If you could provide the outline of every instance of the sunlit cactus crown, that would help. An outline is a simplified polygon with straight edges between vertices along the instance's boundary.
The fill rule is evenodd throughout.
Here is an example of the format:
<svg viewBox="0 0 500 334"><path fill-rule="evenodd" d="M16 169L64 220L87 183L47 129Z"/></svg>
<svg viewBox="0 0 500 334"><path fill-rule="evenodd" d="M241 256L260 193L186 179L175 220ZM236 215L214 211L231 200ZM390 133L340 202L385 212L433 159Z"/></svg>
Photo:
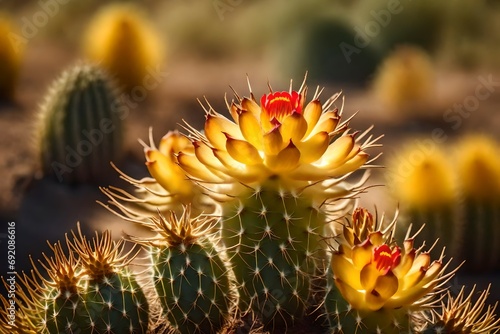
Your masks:
<svg viewBox="0 0 500 334"><path fill-rule="evenodd" d="M480 293L478 297L474 299L475 285L467 296L465 292L465 287L462 287L459 293L455 296L448 290L446 296L446 300L441 300L441 306L432 310L431 316L427 319L423 329L417 329L416 333L427 334L460 334L491 333L496 333L500 331L500 320L496 314L496 310L498 303L494 305L488 305L485 311L486 301L489 293L490 287Z"/></svg>
<svg viewBox="0 0 500 334"><path fill-rule="evenodd" d="M135 255L131 255L136 247L132 247L128 253L123 252L125 246L124 239L115 242L111 237L111 233L108 229L100 235L96 232L94 237L91 242L83 235L80 228L80 224L78 224L78 236L73 232L73 241L67 243L78 255L80 261L83 266L83 273L94 279L101 279L105 276L108 276L121 270L130 264L130 262L134 259Z"/></svg>
<svg viewBox="0 0 500 334"><path fill-rule="evenodd" d="M193 139L194 153L181 151L178 156L179 165L194 179L215 192L236 195L242 188L242 184L250 186L264 183L270 179L276 180L276 186L285 191L296 192L307 189L321 200L337 196L343 190L339 183L342 178L366 164L370 156L363 150L374 145L377 140L368 135L369 130L357 136L348 129L348 121L341 122L342 110L334 106L341 93L337 93L331 97L322 105L319 98L322 91L318 87L311 102L305 104L307 89L304 81L299 90L295 92L291 86L289 92L274 92L269 85L270 93L262 96L259 104L255 98L249 83L250 97L241 97L235 92L235 99L230 103L225 101L233 120L228 119L211 108L205 108L206 118L204 133L200 132L188 125L187 127Z"/></svg>

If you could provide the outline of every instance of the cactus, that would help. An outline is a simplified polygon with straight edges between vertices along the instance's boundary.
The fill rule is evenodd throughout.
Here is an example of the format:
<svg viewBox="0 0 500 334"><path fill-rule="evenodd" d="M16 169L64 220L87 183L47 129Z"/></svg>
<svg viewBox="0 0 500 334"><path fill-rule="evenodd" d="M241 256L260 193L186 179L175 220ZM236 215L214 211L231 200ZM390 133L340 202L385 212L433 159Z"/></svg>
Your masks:
<svg viewBox="0 0 500 334"><path fill-rule="evenodd" d="M358 142L366 133L356 139L349 132L346 123L340 123L341 113L332 107L339 94L333 96L322 106L319 100L319 88L309 105L304 106L307 88L304 83L299 91L273 92L263 95L259 107L250 89L250 98L236 96L236 100L229 107L234 123L212 109L206 109L207 116L204 135L189 126L196 152L181 152L178 156L179 165L215 199L220 202L222 213L221 231L222 242L229 256L238 286L240 310L244 313L251 312L270 330L291 326L295 320L303 317L310 301L312 282L325 271L327 244L323 241L334 233L329 224L349 201L362 188L363 180L356 184L344 183L344 178L367 162L369 156L363 151L375 142L370 136L362 143Z"/></svg>
<svg viewBox="0 0 500 334"><path fill-rule="evenodd" d="M436 99L434 95L435 89L435 78L433 66L431 61L427 54L422 50L412 46L405 45L397 48L387 57L380 67L374 81L373 86L374 93L385 109L394 114L401 113L418 116L426 115L431 116L427 110L433 111L431 107L432 101Z"/></svg>
<svg viewBox="0 0 500 334"><path fill-rule="evenodd" d="M136 86L145 86L144 80L148 72L160 65L162 58L161 42L155 31L150 25L147 18L141 14L141 9L129 4L125 5L114 4L104 8L100 11L89 25L84 41L83 49L88 59L99 63L110 73L114 75L128 93Z"/></svg>
<svg viewBox="0 0 500 334"><path fill-rule="evenodd" d="M284 45L278 61L285 71L290 73L298 79L306 70L310 79L326 84L338 82L357 84L365 84L370 76L374 73L381 60L381 56L378 50L371 45L367 45L361 49L356 46L356 31L351 28L350 23L346 21L344 17L334 17L322 15L297 26L294 21L293 25L297 31L291 34L288 27L283 31L287 31L286 35L281 37Z"/></svg>
<svg viewBox="0 0 500 334"><path fill-rule="evenodd" d="M0 100L13 100L15 93L15 87L19 76L21 59L22 57L24 44L16 43L14 27L8 18L0 13Z"/></svg>
<svg viewBox="0 0 500 334"><path fill-rule="evenodd" d="M119 159L122 152L123 138L123 127L119 112L123 102L117 96L112 84L104 73L95 65L83 64L74 67L64 73L53 85L49 92L40 112L40 125L37 144L39 157L43 174L52 176L61 182L71 183L96 182L104 180L111 160Z"/></svg>
<svg viewBox="0 0 500 334"><path fill-rule="evenodd" d="M415 238L410 236L409 229L402 250L394 243L393 236L396 221L395 219L382 229L384 222L375 220L369 212L360 208L353 213L353 219L344 225L342 234L337 237L339 247L332 253L331 272L336 289L331 286L326 296L325 305L329 321L334 333L412 333L414 318L425 310L433 306L433 298L442 292L442 287L452 276L454 271L445 275L444 271L448 265L442 262L443 254L438 260L431 263L429 254L413 247Z"/></svg>
<svg viewBox="0 0 500 334"><path fill-rule="evenodd" d="M149 323L149 312L148 303L142 290L126 267L133 258L129 256L133 251L123 255L124 241L113 242L109 231L104 232L100 238L96 232L96 238L90 242L83 237L78 225L79 236L74 235L74 241L66 240L70 254L65 254L60 242L51 246L54 256L50 258L44 254L45 263L40 262L47 272L48 280L33 262L34 271L30 275L24 274L19 276L21 286L18 292L21 318L22 323L15 326L19 329L28 328L34 332L47 334L84 332L101 333L146 333Z"/></svg>
<svg viewBox="0 0 500 334"><path fill-rule="evenodd" d="M498 333L500 330L500 320L496 314L496 310L497 304L488 306L486 310L484 310L490 287L480 293L479 297L473 302L473 298L475 290L475 285L466 297L464 286L455 298L450 291L447 291L446 300L441 302L440 308L433 309L431 314L424 322L423 328L417 328L416 333L421 334L437 334L442 333L451 334L468 333L466 334L487 333Z"/></svg>
<svg viewBox="0 0 500 334"><path fill-rule="evenodd" d="M180 333L214 333L221 329L230 318L235 297L230 282L229 267L221 251L216 247L213 233L209 232L218 220L203 216L191 217L191 209L188 205L180 218L172 210L167 218L160 214L158 218L152 218L149 222L137 221L143 226L148 227L159 235L150 239L131 237L133 241L145 245L148 249L151 260L152 277L156 293L162 307L163 311L171 326Z"/></svg>
<svg viewBox="0 0 500 334"><path fill-rule="evenodd" d="M402 218L407 227L411 223L415 229L420 229L424 224L425 226L416 238L416 243L433 242L439 238L438 245L442 247L435 247L431 252L432 257L439 257L440 253L439 248L446 246L448 254L457 255L462 235L462 230L456 215L456 195L452 169L445 155L439 146L434 146L429 150L424 150L420 144L420 141L416 140L414 145L409 145L391 159L389 163L387 175L390 190L401 206ZM403 234L397 233L398 241L403 242ZM398 231L404 233L405 228Z"/></svg>
<svg viewBox="0 0 500 334"><path fill-rule="evenodd" d="M500 245L498 241L500 237L500 160L498 156L499 148L497 143L491 138L476 135L465 138L457 147L459 189L463 202L463 237L461 243L468 247L461 247L460 259L466 260L464 266L465 270L483 271L500 269Z"/></svg>

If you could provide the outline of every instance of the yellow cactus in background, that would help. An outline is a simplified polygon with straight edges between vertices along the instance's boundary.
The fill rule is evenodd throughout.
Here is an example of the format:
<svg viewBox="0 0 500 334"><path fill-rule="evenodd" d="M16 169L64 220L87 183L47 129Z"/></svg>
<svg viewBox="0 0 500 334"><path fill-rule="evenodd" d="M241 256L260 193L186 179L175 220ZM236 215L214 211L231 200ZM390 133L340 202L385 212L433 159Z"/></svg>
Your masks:
<svg viewBox="0 0 500 334"><path fill-rule="evenodd" d="M449 161L446 155L438 145L434 145L432 149L424 150L422 145L409 145L389 161L388 166L388 186L402 206L416 207L428 209L454 201L455 196L453 175Z"/></svg>
<svg viewBox="0 0 500 334"><path fill-rule="evenodd" d="M0 13L0 100L11 100L14 98L16 82L18 80L23 49L20 44L14 45L13 35L14 29L10 19Z"/></svg>
<svg viewBox="0 0 500 334"><path fill-rule="evenodd" d="M420 114L430 106L435 88L435 79L433 66L431 60L425 52L416 47L410 46L399 46L393 53L388 56L379 69L374 81L373 87L375 96L378 98L385 108L394 113L398 113L407 112Z"/></svg>
<svg viewBox="0 0 500 334"><path fill-rule="evenodd" d="M86 33L83 46L85 55L91 60L99 63L112 74L113 74L128 92L134 87L144 85L144 79L149 72L161 64L163 56L162 41L148 21L141 9L131 5L120 5L116 4L104 8L97 14L90 24Z"/></svg>
<svg viewBox="0 0 500 334"><path fill-rule="evenodd" d="M500 194L500 160L499 156L500 150L497 143L492 139L485 136L477 135L464 138L457 148L458 172L458 178L461 183L461 189L465 197L481 200L496 199Z"/></svg>

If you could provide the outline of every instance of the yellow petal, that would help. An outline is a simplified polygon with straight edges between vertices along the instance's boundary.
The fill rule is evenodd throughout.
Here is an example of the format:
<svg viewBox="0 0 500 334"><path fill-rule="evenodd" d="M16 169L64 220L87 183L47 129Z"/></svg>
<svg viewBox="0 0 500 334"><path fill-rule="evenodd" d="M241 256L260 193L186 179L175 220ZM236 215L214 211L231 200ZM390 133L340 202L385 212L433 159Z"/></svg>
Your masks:
<svg viewBox="0 0 500 334"><path fill-rule="evenodd" d="M272 130L276 127L275 124L272 123L268 113L263 111L262 113L261 111L260 117L261 125L264 133L266 133Z"/></svg>
<svg viewBox="0 0 500 334"><path fill-rule="evenodd" d="M246 141L234 139L228 137L226 144L226 149L230 156L237 161L249 165L256 165L262 163L262 159L257 149L252 145Z"/></svg>
<svg viewBox="0 0 500 334"><path fill-rule="evenodd" d="M322 107L320 102L316 99L308 103L303 113L303 116L307 123L307 130L304 136L307 137L312 131L318 122L322 113Z"/></svg>
<svg viewBox="0 0 500 334"><path fill-rule="evenodd" d="M371 262L372 258L373 245L369 242L364 241L362 244L356 245L353 247L352 258L353 263L355 267L356 268L361 271L365 266Z"/></svg>
<svg viewBox="0 0 500 334"><path fill-rule="evenodd" d="M209 182L222 182L226 180L220 177L215 174L199 161L196 156L187 154L180 152L177 157L178 162L180 167L188 174L192 177L201 180Z"/></svg>
<svg viewBox="0 0 500 334"><path fill-rule="evenodd" d="M337 139L329 146L324 155L323 159L325 163L333 166L336 163L340 164L346 160L348 156L351 152L354 146L355 142L353 135L347 135L341 137Z"/></svg>
<svg viewBox="0 0 500 334"><path fill-rule="evenodd" d="M414 249L409 252L410 253L404 254L402 256L401 261L399 265L393 270L394 274L399 278L403 278L409 271L413 265L414 260L416 251Z"/></svg>
<svg viewBox="0 0 500 334"><path fill-rule="evenodd" d="M283 139L279 130L279 128L274 128L274 129L267 133L263 136L263 141L264 151L266 155L277 155L285 146L285 142L284 144Z"/></svg>
<svg viewBox="0 0 500 334"><path fill-rule="evenodd" d="M226 118L222 116L209 114L206 116L205 129L205 134L207 138L214 147L218 149L225 149L226 141L226 137L225 133L236 139L243 139L240 132L238 125L230 121Z"/></svg>
<svg viewBox="0 0 500 334"><path fill-rule="evenodd" d="M312 133L322 132L325 131L329 133L332 133L336 128L339 122L340 118L336 113L332 112L328 112L322 114L318 123L314 129Z"/></svg>
<svg viewBox="0 0 500 334"><path fill-rule="evenodd" d="M218 150L214 149L213 153L216 158L223 164L225 168L224 172L228 175L239 180L239 181L247 183L254 182L265 179L270 175L266 170L263 165L250 166L241 163L235 160L229 155L227 151L223 150Z"/></svg>
<svg viewBox="0 0 500 334"><path fill-rule="evenodd" d="M191 181L187 180L183 170L164 155L156 150L146 150L146 156L147 160L146 165L151 175L161 186L174 195L180 195L182 196L191 194L193 185Z"/></svg>
<svg viewBox="0 0 500 334"><path fill-rule="evenodd" d="M351 287L350 285L339 279L334 279L335 284L346 301L355 309L359 310L366 309L365 300L364 302L365 297L365 293L357 290Z"/></svg>
<svg viewBox="0 0 500 334"><path fill-rule="evenodd" d="M385 275L379 276L376 281L374 289L383 299L387 299L393 296L398 290L399 282L396 276L390 271Z"/></svg>
<svg viewBox="0 0 500 334"><path fill-rule="evenodd" d="M361 290L362 288L360 280L359 270L355 269L351 261L348 260L345 255L337 252L332 254L331 265L332 270L336 278L346 282L356 290Z"/></svg>
<svg viewBox="0 0 500 334"><path fill-rule="evenodd" d="M258 120L251 112L243 109L239 117L239 126L244 138L259 150L263 150L263 140L262 129Z"/></svg>
<svg viewBox="0 0 500 334"><path fill-rule="evenodd" d="M428 253L420 253L416 258L413 263L412 267L410 270L409 274L419 271L423 268L427 269L429 267L430 263L430 254Z"/></svg>
<svg viewBox="0 0 500 334"><path fill-rule="evenodd" d="M358 169L364 165L368 160L369 156L368 154L364 152L360 152L357 156L352 159L351 159L340 166L331 170L329 174L332 177L340 177L344 175L352 172Z"/></svg>
<svg viewBox="0 0 500 334"><path fill-rule="evenodd" d="M182 150L186 150L188 151L193 148L191 142L188 138L176 131L170 131L164 136L163 136L159 144L158 150L163 154L167 156L173 153L177 153Z"/></svg>
<svg viewBox="0 0 500 334"><path fill-rule="evenodd" d="M257 119L260 117L261 109L259 105L254 101L245 97L244 97L241 102L241 105L243 109L248 111Z"/></svg>
<svg viewBox="0 0 500 334"><path fill-rule="evenodd" d="M225 171L225 168L218 159L215 158L214 154L212 149L205 144L201 142L194 142L195 150L195 154L196 156L199 161L210 169L221 170Z"/></svg>
<svg viewBox="0 0 500 334"><path fill-rule="evenodd" d="M294 142L299 142L304 136L307 130L307 122L301 114L295 112L285 117L282 123L279 128L284 141L287 142L291 139Z"/></svg>
<svg viewBox="0 0 500 334"><path fill-rule="evenodd" d="M378 278L381 274L379 270L377 270L376 265L376 264L372 262L364 266L361 270L359 274L362 287L362 289L367 291L367 293L373 289L374 289Z"/></svg>
<svg viewBox="0 0 500 334"><path fill-rule="evenodd" d="M328 147L329 143L329 136L327 132L319 132L314 135L305 142L299 142L297 145L301 153L301 163L310 163L316 161L322 157Z"/></svg>
<svg viewBox="0 0 500 334"><path fill-rule="evenodd" d="M372 311L378 310L383 307L390 298L395 294L398 289L398 281L396 277L389 271L386 275L380 276L376 279L375 286L371 289L366 292L366 303Z"/></svg>
<svg viewBox="0 0 500 334"><path fill-rule="evenodd" d="M298 166L300 159L300 152L295 146L291 140L289 145L281 151L275 156L266 156L266 166L271 170L276 173L281 173L290 171L294 169Z"/></svg>

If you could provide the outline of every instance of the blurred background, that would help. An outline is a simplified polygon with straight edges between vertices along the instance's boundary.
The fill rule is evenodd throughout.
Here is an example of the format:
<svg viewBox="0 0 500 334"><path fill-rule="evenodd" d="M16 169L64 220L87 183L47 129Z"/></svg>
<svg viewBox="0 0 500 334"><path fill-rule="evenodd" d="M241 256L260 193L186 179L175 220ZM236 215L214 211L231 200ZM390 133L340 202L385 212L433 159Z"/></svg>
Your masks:
<svg viewBox="0 0 500 334"><path fill-rule="evenodd" d="M40 171L39 141L41 110L52 83L66 70L84 60L96 61L115 78L119 96L125 94L126 106L123 159L115 162L120 169L137 178L148 176L139 138L147 142L151 126L156 143L169 130L178 129L185 132L180 124L185 120L200 129L204 121L204 112L197 100L206 98L217 111L227 114L224 96L230 101L234 90L243 96L248 94L247 75L257 100L268 91L268 81L274 90L288 90L291 81L298 90L306 72L310 98L318 85L324 88L322 102L341 89L345 98L344 120L356 113L350 124L353 129L363 130L374 124L373 135L385 135L380 141L383 147L368 151L374 156L384 151L375 164L386 167L372 170L369 190L360 197L361 204L392 216L399 208L402 221L430 224L430 236L458 235L450 241L459 257L481 262L486 258L492 260L479 267L483 273L470 279L466 272L455 280L456 286L477 281L483 289L489 281L500 283L500 249L500 156L498 147L500 120L500 2L495 0L461 0L445 1L423 0L276 0L272 1L242 0L101 1L53 0L24 1L2 0L0 4L0 173L0 225L13 220L17 225L18 268L29 268L28 257L47 249L45 239L53 242L60 239L80 221L85 231L112 227L115 237L133 228L97 204L96 200L106 201L97 186L127 186L109 165L102 169L105 180L66 185L47 177ZM112 20L120 5L128 6L121 18ZM117 41L112 55L106 54L111 40ZM139 81L130 77L137 67Z"/></svg>

